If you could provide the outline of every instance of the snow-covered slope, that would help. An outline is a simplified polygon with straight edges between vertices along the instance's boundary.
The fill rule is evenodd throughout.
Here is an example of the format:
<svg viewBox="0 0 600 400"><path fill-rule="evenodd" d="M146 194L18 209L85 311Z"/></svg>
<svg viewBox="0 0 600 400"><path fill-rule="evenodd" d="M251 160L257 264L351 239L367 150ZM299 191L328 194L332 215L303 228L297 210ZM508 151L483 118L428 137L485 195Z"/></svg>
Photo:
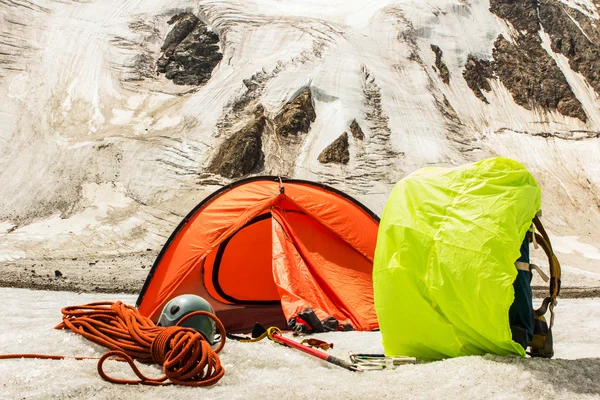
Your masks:
<svg viewBox="0 0 600 400"><path fill-rule="evenodd" d="M600 5L594 0L543 0L539 2L492 0L404 0L344 1L297 0L165 1L151 0L100 1L0 0L0 187L0 259L67 257L76 254L119 254L158 249L181 217L210 192L233 179L250 174L277 174L320 181L349 192L379 214L394 183L408 173L425 165L456 165L495 155L509 156L526 164L544 188L544 218L552 234L569 237L573 248L585 244L597 255L596 241L600 236L600 112L598 62ZM318 157L335 142L333 150Z"/></svg>
<svg viewBox="0 0 600 400"><path fill-rule="evenodd" d="M597 299L563 300L557 309L556 322L553 329L555 356L553 360L488 355L457 358L436 362L400 366L396 369L353 373L300 352L265 340L255 343L228 341L219 355L226 372L217 385L207 388L132 386L113 385L102 380L97 372L97 360L78 361L70 359L60 361L21 359L0 361L0 399L69 399L146 399L150 398L181 399L211 398L215 399L280 398L305 399L370 399L374 398L447 399L597 399L600 394L598 371L600 367L600 309ZM51 329L61 320L60 308L92 302L121 300L129 305L135 301L135 296L107 294L81 294L0 288L0 296L6 301L0 311L0 354L25 352L100 357L106 350L71 332ZM328 353L348 361L348 353L382 353L380 332L339 332L315 335L321 339L335 345ZM108 362L103 366L109 375L124 379L136 379L126 363ZM155 377L162 375L159 366L138 364L145 375Z"/></svg>

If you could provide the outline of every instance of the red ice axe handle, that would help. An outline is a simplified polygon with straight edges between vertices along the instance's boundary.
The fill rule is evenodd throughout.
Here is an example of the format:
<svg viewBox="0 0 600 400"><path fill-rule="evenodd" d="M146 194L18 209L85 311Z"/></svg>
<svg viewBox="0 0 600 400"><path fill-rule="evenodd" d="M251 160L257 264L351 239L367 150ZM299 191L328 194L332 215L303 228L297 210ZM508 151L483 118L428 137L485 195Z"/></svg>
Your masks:
<svg viewBox="0 0 600 400"><path fill-rule="evenodd" d="M279 343L299 350L318 358L341 367L351 371L360 371L355 365L351 363L318 350L301 344L293 340L284 337L274 332L271 336L273 340Z"/></svg>

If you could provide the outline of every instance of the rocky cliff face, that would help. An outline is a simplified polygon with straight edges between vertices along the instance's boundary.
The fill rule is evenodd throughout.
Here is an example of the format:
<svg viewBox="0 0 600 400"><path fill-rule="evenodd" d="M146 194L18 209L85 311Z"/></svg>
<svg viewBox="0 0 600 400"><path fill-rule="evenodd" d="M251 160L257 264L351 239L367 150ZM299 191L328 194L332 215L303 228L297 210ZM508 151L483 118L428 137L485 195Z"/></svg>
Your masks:
<svg viewBox="0 0 600 400"><path fill-rule="evenodd" d="M544 188L544 208L550 230L593 245L600 236L600 173L600 58L599 3L589 0L502 0L369 2L301 0L297 2L218 0L67 2L32 0L0 3L0 235L0 259L68 257L73 253L111 255L159 249L181 218L206 195L232 180L255 174L285 175L332 184L380 212L394 183L419 167L456 165L496 155L510 156L526 164Z"/></svg>
<svg viewBox="0 0 600 400"><path fill-rule="evenodd" d="M274 122L276 126L275 133L284 137L291 135L305 134L309 131L311 123L315 120L316 116L312 102L312 97L310 88L305 88L299 95L285 105L279 113L275 116Z"/></svg>
<svg viewBox="0 0 600 400"><path fill-rule="evenodd" d="M580 102L571 89L562 72L547 52L542 48L540 39L535 37L525 36L511 43L501 35L495 42L493 54L494 60L494 72L500 80L510 91L515 102L526 109L531 110L538 108L545 111L557 111L563 115L580 119L585 122L587 117Z"/></svg>
<svg viewBox="0 0 600 400"><path fill-rule="evenodd" d="M469 87L479 99L488 104L489 103L483 92L488 92L492 91L489 81L493 78L495 73L494 71L495 67L493 61L477 59L474 55L469 54L465 65L465 69L463 73L463 76Z"/></svg>
<svg viewBox="0 0 600 400"><path fill-rule="evenodd" d="M586 14L594 12L594 8L586 7L584 12L562 3L544 0L539 3L537 8L541 25L550 38L552 50L567 57L572 70L581 74L598 94L600 90L600 49L598 45L600 41L600 28L595 20ZM598 13L597 4L591 6L596 7L595 12Z"/></svg>
<svg viewBox="0 0 600 400"><path fill-rule="evenodd" d="M318 157L318 161L324 164L331 163L346 164L350 161L349 147L348 136L347 132L345 132L325 149L324 149Z"/></svg>
<svg viewBox="0 0 600 400"><path fill-rule="evenodd" d="M511 93L515 102L526 109L532 110L536 108L546 111L557 111L566 116L577 118L585 122L587 117L579 99L575 96L561 68L543 46L543 33L551 32L553 50L571 57L570 63L574 71L579 72L579 63L584 59L591 61L591 68L586 68L585 78L593 85L597 73L589 71L597 60L595 46L587 40L584 44L581 39L584 35L567 11L570 7L555 1L548 1L539 3L526 0L513 1L501 0L491 0L490 11L502 18L517 30L511 32L510 41L501 35L494 41L493 60L487 62L487 67L470 55L463 75L478 98L488 102L480 89L489 91L489 85L482 78L489 79L496 76ZM575 42L581 45L581 55L575 56ZM585 21L590 20L577 11L571 11ZM590 33L597 30L589 25Z"/></svg>
<svg viewBox="0 0 600 400"><path fill-rule="evenodd" d="M450 74L448 68L442 58L443 54L442 50L437 45L431 44L431 48L435 55L435 66L440 77L445 84L449 84Z"/></svg>
<svg viewBox="0 0 600 400"><path fill-rule="evenodd" d="M262 150L262 135L265 128L266 120L264 116L259 116L223 143L208 168L208 172L215 173L231 179L245 176L256 170L260 163L264 157Z"/></svg>
<svg viewBox="0 0 600 400"><path fill-rule="evenodd" d="M219 51L219 40L216 34L207 30L206 26L193 13L181 13L172 17L167 23L173 26L166 37L164 43L161 47L162 55L157 61L157 71L165 74L166 78L172 79L174 83L181 85L200 85L209 80L213 69L222 60L222 55Z"/></svg>

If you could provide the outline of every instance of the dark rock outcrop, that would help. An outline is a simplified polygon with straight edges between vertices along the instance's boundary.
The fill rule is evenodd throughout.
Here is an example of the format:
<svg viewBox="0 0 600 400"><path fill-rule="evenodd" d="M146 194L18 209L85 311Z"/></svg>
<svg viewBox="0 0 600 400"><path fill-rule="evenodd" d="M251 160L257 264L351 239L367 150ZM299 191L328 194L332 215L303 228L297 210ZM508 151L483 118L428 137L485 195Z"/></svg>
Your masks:
<svg viewBox="0 0 600 400"><path fill-rule="evenodd" d="M347 164L350 159L348 135L346 131L343 134L322 151L318 157L318 161L324 164L328 163Z"/></svg>
<svg viewBox="0 0 600 400"><path fill-rule="evenodd" d="M170 25L175 24L166 36L165 41L160 50L168 56L172 55L175 49L193 30L200 21L193 13L181 13L172 17L167 23Z"/></svg>
<svg viewBox="0 0 600 400"><path fill-rule="evenodd" d="M432 44L430 46L436 57L435 62L435 67L440 77L445 84L449 84L450 74L447 66L442 58L443 54L442 50L436 45Z"/></svg>
<svg viewBox="0 0 600 400"><path fill-rule="evenodd" d="M493 53L497 76L510 91L515 102L527 109L531 110L537 107L547 110L556 110L563 115L586 120L586 115L579 100L575 97L562 72L551 57L542 47L538 37L522 37L513 44L506 40L503 36L499 36L495 43Z"/></svg>
<svg viewBox="0 0 600 400"><path fill-rule="evenodd" d="M556 0L491 0L490 11L510 22L517 29L536 36L541 27L549 34L553 51L565 55L569 60L571 68L585 77L596 92L600 94L600 31L595 21L591 19L580 11Z"/></svg>
<svg viewBox="0 0 600 400"><path fill-rule="evenodd" d="M478 98L486 103L489 103L482 90L488 92L492 90L488 80L494 77L493 73L494 67L493 62L486 60L481 60L477 59L471 54L469 53L463 74L463 76L468 85Z"/></svg>
<svg viewBox="0 0 600 400"><path fill-rule="evenodd" d="M553 27L549 30L546 25L551 23L558 26L562 24L554 21L545 14L552 15L558 19L563 18L550 11L562 6L544 0L490 0L490 11L509 22L518 31L513 36L513 42L508 41L501 35L495 40L493 52L493 61L477 60L469 55L463 76L477 97L483 101L488 102L481 90L490 91L488 79L496 76L510 92L516 103L530 110L537 108L549 111L557 111L564 115L586 121L587 117L580 102L576 97L559 67L554 60L542 46L539 32L542 27L547 31L560 28ZM563 17L569 19L567 13L563 12ZM595 72L600 77L597 67ZM569 54L573 50L566 50Z"/></svg>
<svg viewBox="0 0 600 400"><path fill-rule="evenodd" d="M285 137L292 135L297 135L300 133L306 133L309 131L311 123L316 119L316 114L312 102L312 97L310 88L305 88L298 96L291 101L287 103L277 115L274 120L276 134Z"/></svg>
<svg viewBox="0 0 600 400"><path fill-rule="evenodd" d="M167 36L161 49L163 53L157 62L157 71L164 74L168 79L172 79L174 83L182 85L201 85L210 79L212 71L221 60L223 55L219 51L219 38L215 33L208 31L206 25L199 20L196 16L190 13L182 13L171 18L168 23L175 24Z"/></svg>
<svg viewBox="0 0 600 400"><path fill-rule="evenodd" d="M570 67L573 71L581 73L598 94L600 94L600 32L597 21L591 19L579 11L557 1L540 0L539 15L544 30L550 35L552 51L565 55L569 60Z"/></svg>
<svg viewBox="0 0 600 400"><path fill-rule="evenodd" d="M354 118L350 125L350 130L352 134L356 139L363 140L364 138L364 134L361 128L357 122Z"/></svg>
<svg viewBox="0 0 600 400"><path fill-rule="evenodd" d="M224 142L221 146L217 154L212 161L207 170L212 173L219 174L230 179L242 177L256 170L260 165L264 157L262 150L262 136L266 122L265 116L261 116L251 122Z"/></svg>
<svg viewBox="0 0 600 400"><path fill-rule="evenodd" d="M500 17L511 23L515 29L526 34L536 34L539 30L539 23L536 6L537 0L490 0L490 11Z"/></svg>

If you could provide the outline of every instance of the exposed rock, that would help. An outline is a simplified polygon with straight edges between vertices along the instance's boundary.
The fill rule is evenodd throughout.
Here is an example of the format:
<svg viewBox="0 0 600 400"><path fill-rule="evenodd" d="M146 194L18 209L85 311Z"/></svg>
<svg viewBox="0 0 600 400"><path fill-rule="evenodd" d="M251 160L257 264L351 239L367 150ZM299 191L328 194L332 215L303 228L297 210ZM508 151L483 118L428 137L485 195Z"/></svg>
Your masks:
<svg viewBox="0 0 600 400"><path fill-rule="evenodd" d="M350 159L348 135L346 131L343 134L322 151L318 157L318 161L324 164L328 163L347 164Z"/></svg>
<svg viewBox="0 0 600 400"><path fill-rule="evenodd" d="M161 49L161 50L167 57L172 55L175 49L193 30L200 21L193 13L181 13L174 16L166 23L170 25L175 24L166 36L165 41Z"/></svg>
<svg viewBox="0 0 600 400"><path fill-rule="evenodd" d="M264 116L264 106L261 104L259 104L253 109L252 113L255 117L256 118L260 118L263 114Z"/></svg>
<svg viewBox="0 0 600 400"><path fill-rule="evenodd" d="M286 104L275 118L276 134L280 135L285 137L289 135L296 135L300 133L306 133L309 131L311 123L316 119L316 114L312 102L312 97L310 88L306 87L296 98Z"/></svg>
<svg viewBox="0 0 600 400"><path fill-rule="evenodd" d="M169 24L176 23L167 36L161 49L163 53L157 62L157 71L164 74L168 79L172 79L174 83L182 85L200 85L209 80L212 71L222 58L218 45L219 41L218 37L215 33L208 31L206 25L199 20L196 16L190 13L181 13L170 19Z"/></svg>
<svg viewBox="0 0 600 400"><path fill-rule="evenodd" d="M496 40L493 52L495 73L511 93L516 103L530 110L537 107L550 111L555 110L564 115L586 121L587 117L581 104L572 91L562 72L553 59L543 47L539 34L542 24L546 31L565 32L565 26L573 24L563 10L564 17L558 15L561 7L546 0L539 2L535 0L490 0L490 11L507 21L519 31L514 39L514 45L500 35ZM568 54L573 52L570 43L565 49ZM562 18L569 20L568 24ZM552 43L560 41L557 39Z"/></svg>
<svg viewBox="0 0 600 400"><path fill-rule="evenodd" d="M539 16L544 29L549 35L551 39L551 46L553 51L562 54L568 58L570 66L574 71L582 74L598 94L600 94L600 31L597 26L597 21L593 21L584 14L577 10L555 1L541 0L539 8Z"/></svg>
<svg viewBox="0 0 600 400"><path fill-rule="evenodd" d="M251 122L224 142L208 168L209 172L215 173L231 179L241 177L250 173L258 168L264 156L262 150L262 135L266 121L266 117L262 116Z"/></svg>
<svg viewBox="0 0 600 400"><path fill-rule="evenodd" d="M59 270L55 270L54 272L54 276L57 278L59 278L63 277L63 275L61 271Z"/></svg>
<svg viewBox="0 0 600 400"><path fill-rule="evenodd" d="M539 39L534 36L520 38L513 44L506 40L503 36L499 36L495 43L493 52L496 74L511 93L515 102L529 110L539 107L545 110L556 110L563 115L578 118L585 122L586 115L579 100L575 97L562 72L551 57L542 47Z"/></svg>
<svg viewBox="0 0 600 400"><path fill-rule="evenodd" d="M440 77L445 84L449 84L450 74L447 66L442 58L443 54L442 50L436 45L431 44L431 48L434 53L436 57L435 62L435 67Z"/></svg>
<svg viewBox="0 0 600 400"><path fill-rule="evenodd" d="M526 131L521 131L513 129L505 128L501 128L495 131L496 134L500 134L508 132L534 136L539 136L545 138L558 138L562 140L569 141L580 141L592 139L596 139L600 138L600 131L578 130L552 131L540 131L536 132Z"/></svg>
<svg viewBox="0 0 600 400"><path fill-rule="evenodd" d="M396 182L404 175L403 166L400 161L404 153L395 150L392 144L392 132L388 124L389 120L383 106L381 89L374 74L366 65L362 65L361 69L364 104L364 118L363 127L368 127L368 140L355 143L355 151L352 162L352 168L345 168L344 173L340 174L338 169L333 169L322 173L324 183L335 185L343 185L347 182L352 182L356 190L366 195L372 194L373 182Z"/></svg>
<svg viewBox="0 0 600 400"><path fill-rule="evenodd" d="M360 140L364 140L364 134L361 128L357 122L354 118L350 125L350 130L353 136L354 137Z"/></svg>
<svg viewBox="0 0 600 400"><path fill-rule="evenodd" d="M483 90L487 92L491 91L491 87L488 79L493 78L493 74L494 66L492 61L476 59L474 55L470 54L469 53L463 74L463 76L467 84L478 98L486 103L489 103L482 91Z"/></svg>
<svg viewBox="0 0 600 400"><path fill-rule="evenodd" d="M141 81L145 79L151 79L155 78L157 73L156 68L157 56L154 44L162 41L162 35L159 29L156 27L157 23L154 18L150 19L140 15L140 18L133 21L128 24L131 35L120 36L117 31L111 40L111 44L126 54L134 51L136 54L132 57L125 59L120 67L120 79L124 82Z"/></svg>
<svg viewBox="0 0 600 400"><path fill-rule="evenodd" d="M436 107L444 118L445 126L445 134L447 139L453 143L457 150L461 152L465 158L471 161L475 161L477 156L472 154L474 151L482 149L478 146L477 139L469 131L461 120L457 112L452 106L445 95L441 94L433 93Z"/></svg>
<svg viewBox="0 0 600 400"><path fill-rule="evenodd" d="M217 130L214 134L216 138L221 136L228 137L232 135L232 127L236 125L240 120L246 120L253 117L258 118L264 114L264 108L260 102L260 99L269 80L276 75L270 72L269 73L264 70L259 70L253 74L250 78L242 79L242 83L244 84L245 90L241 89L237 94L226 103L222 117L217 121L216 126ZM263 151L268 154L268 148L265 147L265 142L263 139ZM267 126L272 126L272 123Z"/></svg>
<svg viewBox="0 0 600 400"><path fill-rule="evenodd" d="M500 17L511 23L513 27L522 32L532 34L536 34L539 29L539 23L536 6L537 0L490 0L490 11Z"/></svg>

